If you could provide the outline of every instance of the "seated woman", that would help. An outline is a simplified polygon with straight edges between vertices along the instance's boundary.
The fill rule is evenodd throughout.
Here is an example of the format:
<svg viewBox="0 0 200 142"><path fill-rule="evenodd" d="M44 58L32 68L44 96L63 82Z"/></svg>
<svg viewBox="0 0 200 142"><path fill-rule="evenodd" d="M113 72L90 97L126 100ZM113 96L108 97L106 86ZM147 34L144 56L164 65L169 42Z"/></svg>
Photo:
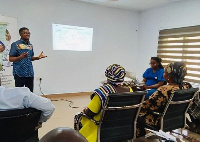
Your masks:
<svg viewBox="0 0 200 142"><path fill-rule="evenodd" d="M156 92L155 92L145 101L144 102L140 113L146 124L151 125L154 127L159 126L158 121L159 123L160 117L156 115L154 115L150 112L155 111L161 113L164 111L165 106L167 103L170 95L173 90L186 89L183 85L183 80L187 73L187 70L185 64L182 62L175 62L167 65L164 72L164 77L167 82L167 85L164 85L158 88ZM137 128L143 132L143 128L139 126ZM138 136L142 136L145 134L138 133Z"/></svg>
<svg viewBox="0 0 200 142"><path fill-rule="evenodd" d="M161 63L162 59L158 57L151 57L151 61L150 62L151 68L149 68L144 72L143 77L142 83L146 84L142 87L141 88L145 90L146 89L151 89L147 91L146 99L147 97L148 99L150 95L151 96L156 90L158 88L164 84L165 80L163 77L164 71L163 67Z"/></svg>
<svg viewBox="0 0 200 142"><path fill-rule="evenodd" d="M124 92L132 92L132 91L131 87L125 87L121 86L122 81L123 82L126 72L125 74L125 69L121 66L117 64L113 64L108 67L105 72L105 76L107 77L107 83L97 89L95 89L93 94L91 96L91 100L87 108L83 110L83 113L87 114L89 117L93 118L98 121L100 120L101 113L101 109L104 104L106 100L106 94L110 94ZM79 131L88 141L89 142L96 142L97 140L97 129L98 127L93 122L88 119L84 117L83 117L81 121L82 127Z"/></svg>

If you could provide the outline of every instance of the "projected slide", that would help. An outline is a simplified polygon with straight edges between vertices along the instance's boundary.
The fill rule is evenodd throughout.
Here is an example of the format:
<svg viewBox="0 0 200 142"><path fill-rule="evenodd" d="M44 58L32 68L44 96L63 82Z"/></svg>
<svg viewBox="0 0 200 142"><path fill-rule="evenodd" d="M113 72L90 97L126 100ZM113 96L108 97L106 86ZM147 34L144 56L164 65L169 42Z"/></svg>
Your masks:
<svg viewBox="0 0 200 142"><path fill-rule="evenodd" d="M53 50L64 50L81 51L92 51L92 46L93 32L93 28L89 28L83 27L73 26L57 24L52 24L53 32Z"/></svg>

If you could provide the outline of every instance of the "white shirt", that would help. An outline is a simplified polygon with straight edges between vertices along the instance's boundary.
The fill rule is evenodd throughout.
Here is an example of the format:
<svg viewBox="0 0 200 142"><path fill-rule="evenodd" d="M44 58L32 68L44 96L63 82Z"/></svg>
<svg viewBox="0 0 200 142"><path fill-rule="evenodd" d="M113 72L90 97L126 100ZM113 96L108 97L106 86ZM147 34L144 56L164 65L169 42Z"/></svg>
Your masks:
<svg viewBox="0 0 200 142"><path fill-rule="evenodd" d="M39 96L33 93L26 87L17 87L7 88L0 86L0 111L12 110L17 109L30 108L28 107L34 108L38 110L41 110L42 112L39 122L44 122L48 120L51 116L54 110L55 110L55 106L53 105L49 99Z"/></svg>

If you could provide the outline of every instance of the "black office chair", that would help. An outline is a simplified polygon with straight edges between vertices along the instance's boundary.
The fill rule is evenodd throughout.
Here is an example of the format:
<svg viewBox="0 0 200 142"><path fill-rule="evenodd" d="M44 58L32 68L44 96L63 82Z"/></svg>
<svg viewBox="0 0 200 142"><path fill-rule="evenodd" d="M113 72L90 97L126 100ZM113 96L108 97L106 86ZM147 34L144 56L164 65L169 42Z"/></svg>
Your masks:
<svg viewBox="0 0 200 142"><path fill-rule="evenodd" d="M152 112L154 116L155 115L159 115L160 117L159 127L155 127L147 125L147 129L148 128L156 130L161 130L165 132L166 132L180 128L184 128L186 124L186 113L190 104L190 103L198 93L199 88L192 88L188 89L185 89L174 91L173 90L170 96L167 104L164 109L163 113L156 112Z"/></svg>
<svg viewBox="0 0 200 142"><path fill-rule="evenodd" d="M108 95L106 100L105 105L101 111L102 115L100 121L94 121L96 120L90 118L86 115L82 113L82 117L86 117L92 121L97 125L98 125L98 142L119 142L136 138L136 124L140 109L143 101L146 94L146 91L135 91L137 92L128 93L124 93L110 94ZM78 128L80 126L78 123L77 128Z"/></svg>
<svg viewBox="0 0 200 142"><path fill-rule="evenodd" d="M35 142L39 140L38 137L38 131L39 130L35 129L38 125L38 122L41 115L41 111L37 110L33 108L24 108L26 109L21 109L4 111L0 111L0 142L24 142L29 140L27 139L33 139L29 141Z"/></svg>
<svg viewBox="0 0 200 142"><path fill-rule="evenodd" d="M195 97L191 106L189 107L188 112L194 119L196 119L200 120L200 91L199 94Z"/></svg>

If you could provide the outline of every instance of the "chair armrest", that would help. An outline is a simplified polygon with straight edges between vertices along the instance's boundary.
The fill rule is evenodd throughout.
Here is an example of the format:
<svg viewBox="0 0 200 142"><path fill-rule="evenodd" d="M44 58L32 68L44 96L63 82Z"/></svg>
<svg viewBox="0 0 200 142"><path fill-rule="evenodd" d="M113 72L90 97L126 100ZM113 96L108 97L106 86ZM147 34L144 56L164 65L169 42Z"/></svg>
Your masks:
<svg viewBox="0 0 200 142"><path fill-rule="evenodd" d="M90 117L84 113L81 113L81 116L88 118L90 120L96 124L94 125L99 125L100 123L100 121L97 121Z"/></svg>

